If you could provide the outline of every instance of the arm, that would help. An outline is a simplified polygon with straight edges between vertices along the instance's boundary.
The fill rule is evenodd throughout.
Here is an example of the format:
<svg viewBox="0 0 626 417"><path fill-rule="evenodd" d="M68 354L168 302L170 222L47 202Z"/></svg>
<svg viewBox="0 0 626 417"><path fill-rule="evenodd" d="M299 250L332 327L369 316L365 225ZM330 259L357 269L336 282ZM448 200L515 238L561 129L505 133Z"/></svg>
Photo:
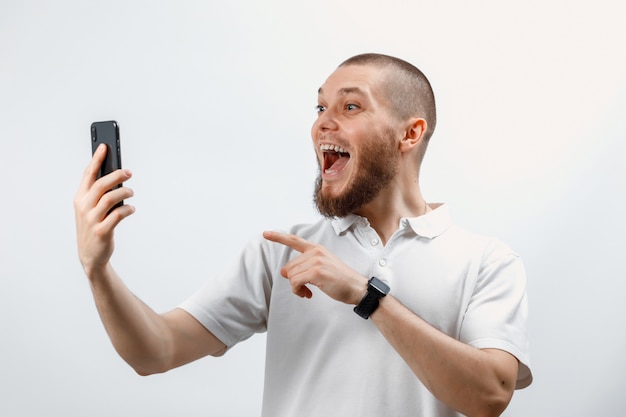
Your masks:
<svg viewBox="0 0 626 417"><path fill-rule="evenodd" d="M517 358L504 351L495 349L480 350L454 339L433 327L405 307L396 299L391 296L387 296L380 300L379 308L372 314L371 318L382 334L401 356L424 385L441 401L469 416L498 416L504 411L511 399L516 383L518 368Z"/></svg>
<svg viewBox="0 0 626 417"><path fill-rule="evenodd" d="M97 309L107 332L117 352L139 375L146 375L164 372L208 355L218 356L224 353L226 349L225 345L188 313L180 309L175 309L164 314L158 314L131 293L109 264L104 271L95 272L89 278Z"/></svg>
<svg viewBox="0 0 626 417"><path fill-rule="evenodd" d="M508 353L497 349L480 350L463 343L439 331L412 312L390 295L381 299L379 308L370 317L378 329L404 360L420 380L437 398L451 407L469 416L496 416L501 414L510 401L516 382L518 366L517 359ZM296 236L267 231L264 236L269 240L289 246L302 253L282 267L281 274L290 281L294 294L304 297L312 297L307 285L314 285L336 300L353 305L358 304L367 290L367 279L348 267L323 247L306 241Z"/></svg>
<svg viewBox="0 0 626 417"><path fill-rule="evenodd" d="M209 354L218 355L224 352L225 346L189 314L177 309L162 315L156 313L132 294L112 268L110 261L114 246L114 230L119 222L133 213L135 208L126 204L106 214L117 202L132 197L132 190L124 187L108 192L115 185L127 180L132 176L129 170L118 170L96 181L97 173L106 153L106 147L100 146L85 172L74 202L79 258L89 280L99 314L115 348L122 357L141 375L162 372Z"/></svg>

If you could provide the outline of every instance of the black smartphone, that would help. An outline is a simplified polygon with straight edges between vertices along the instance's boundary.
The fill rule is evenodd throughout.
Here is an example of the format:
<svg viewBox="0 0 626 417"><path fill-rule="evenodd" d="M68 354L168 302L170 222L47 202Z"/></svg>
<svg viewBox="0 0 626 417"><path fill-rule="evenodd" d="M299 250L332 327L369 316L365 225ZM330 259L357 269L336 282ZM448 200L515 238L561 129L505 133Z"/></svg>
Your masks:
<svg viewBox="0 0 626 417"><path fill-rule="evenodd" d="M95 122L91 124L91 133L92 155L102 142L107 146L107 154L98 174L98 178L106 175L122 167L121 160L120 133L119 124L115 121L104 121L100 122ZM113 207L113 209L123 205L123 201ZM118 183L114 188L118 188L123 185Z"/></svg>

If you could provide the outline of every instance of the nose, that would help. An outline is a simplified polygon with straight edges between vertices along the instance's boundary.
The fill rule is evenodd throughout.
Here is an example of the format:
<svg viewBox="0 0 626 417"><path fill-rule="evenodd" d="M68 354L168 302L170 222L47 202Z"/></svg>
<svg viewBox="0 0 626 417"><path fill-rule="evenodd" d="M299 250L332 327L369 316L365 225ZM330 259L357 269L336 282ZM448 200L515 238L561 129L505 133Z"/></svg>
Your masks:
<svg viewBox="0 0 626 417"><path fill-rule="evenodd" d="M338 129L338 123L335 116L331 110L327 108L327 109L319 113L317 119L313 125L313 130L318 130L321 132L326 132L333 131Z"/></svg>

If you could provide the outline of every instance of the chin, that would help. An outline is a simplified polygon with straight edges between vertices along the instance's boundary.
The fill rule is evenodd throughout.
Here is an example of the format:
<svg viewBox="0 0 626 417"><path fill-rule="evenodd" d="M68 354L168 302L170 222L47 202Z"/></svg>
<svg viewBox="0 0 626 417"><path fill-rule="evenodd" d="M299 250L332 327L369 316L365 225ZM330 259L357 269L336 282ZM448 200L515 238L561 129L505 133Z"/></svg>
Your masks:
<svg viewBox="0 0 626 417"><path fill-rule="evenodd" d="M343 193L344 187L342 186L335 185L322 182L322 186L320 191L323 196L329 198L336 198L340 197Z"/></svg>

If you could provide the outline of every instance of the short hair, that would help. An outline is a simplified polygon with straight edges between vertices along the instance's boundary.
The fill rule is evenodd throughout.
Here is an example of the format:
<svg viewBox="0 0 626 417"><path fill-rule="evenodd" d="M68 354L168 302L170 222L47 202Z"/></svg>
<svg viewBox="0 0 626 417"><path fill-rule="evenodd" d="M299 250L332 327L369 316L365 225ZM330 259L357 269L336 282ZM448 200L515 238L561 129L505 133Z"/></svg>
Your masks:
<svg viewBox="0 0 626 417"><path fill-rule="evenodd" d="M436 110L434 94L430 83L422 71L413 65L401 59L383 54L367 53L354 56L341 63L338 67L353 65L373 65L390 70L389 75L382 85L389 99L393 113L399 118L403 120L416 116L426 119L427 129L424 136L426 142L431 138L436 125Z"/></svg>

